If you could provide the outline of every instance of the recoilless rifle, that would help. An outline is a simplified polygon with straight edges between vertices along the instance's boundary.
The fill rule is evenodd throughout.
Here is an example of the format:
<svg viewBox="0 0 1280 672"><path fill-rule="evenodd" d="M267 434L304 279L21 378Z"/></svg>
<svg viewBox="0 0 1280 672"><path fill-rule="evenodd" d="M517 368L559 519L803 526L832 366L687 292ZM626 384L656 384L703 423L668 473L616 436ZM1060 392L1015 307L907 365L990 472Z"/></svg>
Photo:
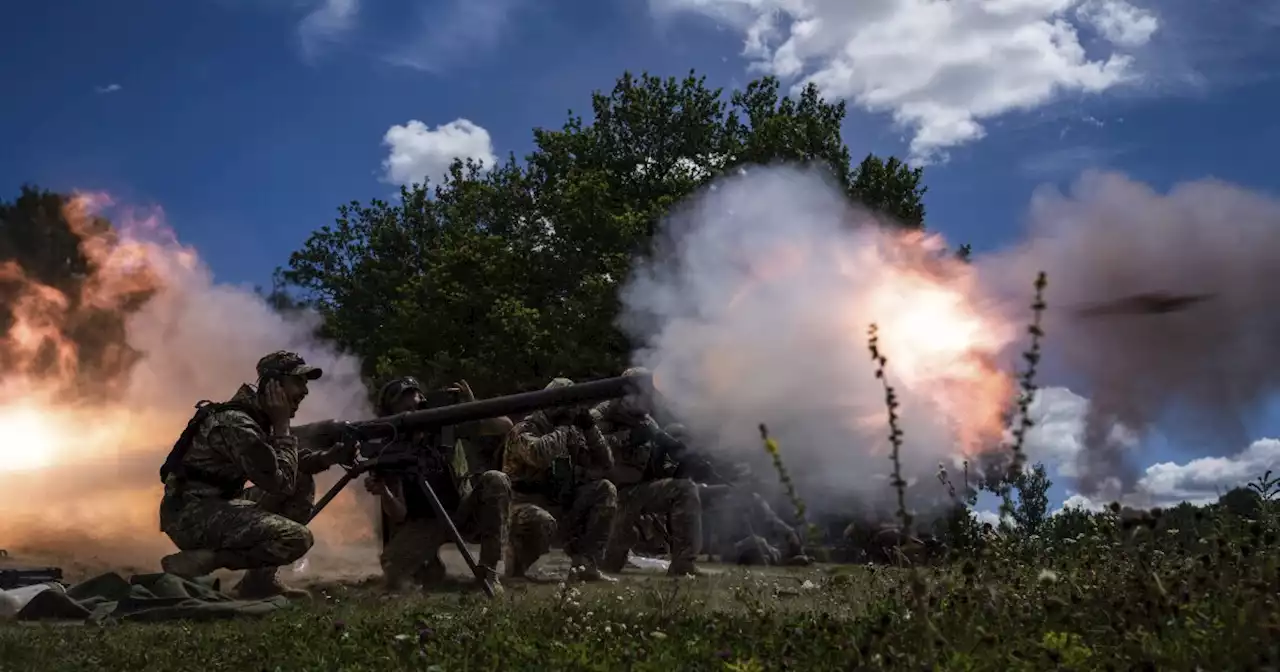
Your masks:
<svg viewBox="0 0 1280 672"><path fill-rule="evenodd" d="M308 523L316 517L351 481L366 473L403 474L419 465L421 446L438 446L441 450L454 447L454 428L467 423L555 408L601 402L634 394L650 394L653 390L651 376L621 376L554 388L461 403L443 394L429 394L423 408L395 415L355 422L331 420L297 426L291 430L303 441L315 445L358 444L353 464L341 465L345 473L314 505ZM470 570L481 582L487 595L493 598L495 590L466 546L452 519L432 487L425 479L421 479L422 488L438 520L442 523ZM429 442L397 440L415 434L429 436Z"/></svg>

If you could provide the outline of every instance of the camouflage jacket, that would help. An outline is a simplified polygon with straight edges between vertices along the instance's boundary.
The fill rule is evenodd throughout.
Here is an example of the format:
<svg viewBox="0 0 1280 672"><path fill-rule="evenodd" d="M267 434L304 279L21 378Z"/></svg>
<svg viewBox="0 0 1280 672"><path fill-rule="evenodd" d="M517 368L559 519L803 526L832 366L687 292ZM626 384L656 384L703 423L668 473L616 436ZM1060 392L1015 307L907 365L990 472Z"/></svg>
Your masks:
<svg viewBox="0 0 1280 672"><path fill-rule="evenodd" d="M551 479L553 465L557 460L567 458L574 469L574 477L580 479L599 478L608 474L613 468L613 457L604 437L596 427L585 431L571 425L554 425L544 412L536 412L512 427L504 441L502 452L502 470L516 483L542 483Z"/></svg>
<svg viewBox="0 0 1280 672"><path fill-rule="evenodd" d="M619 487L640 482L653 474L653 463L657 456L655 440L662 432L653 418L646 413L639 414L626 410L622 400L614 399L597 404L591 412L615 460L615 465L610 478Z"/></svg>
<svg viewBox="0 0 1280 672"><path fill-rule="evenodd" d="M249 481L268 493L286 495L294 491L299 473L310 474L319 473L331 466L324 451L299 448L297 438L293 436L273 436L247 413L239 410L224 410L210 414L200 425L182 462L183 466L226 483ZM184 484L182 490L187 495L225 497L228 493L223 485L191 479ZM251 385L242 385L230 401L255 404L256 393ZM165 480L165 497L176 494L180 477L172 474Z"/></svg>

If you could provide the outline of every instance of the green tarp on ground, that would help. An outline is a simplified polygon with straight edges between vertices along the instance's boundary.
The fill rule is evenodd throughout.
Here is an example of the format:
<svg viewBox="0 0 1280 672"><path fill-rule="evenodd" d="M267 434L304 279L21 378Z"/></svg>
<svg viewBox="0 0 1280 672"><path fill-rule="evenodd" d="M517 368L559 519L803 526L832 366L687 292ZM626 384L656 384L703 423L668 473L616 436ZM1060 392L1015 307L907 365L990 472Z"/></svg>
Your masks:
<svg viewBox="0 0 1280 672"><path fill-rule="evenodd" d="M192 581L164 573L136 575L127 579L115 573L107 573L72 586L65 592L46 590L38 594L18 612L17 619L21 621L74 620L96 623L112 620L143 622L181 620L206 621L248 616L259 616L273 612L288 605L288 599L282 596L259 600L239 600L221 592L219 581L210 577Z"/></svg>

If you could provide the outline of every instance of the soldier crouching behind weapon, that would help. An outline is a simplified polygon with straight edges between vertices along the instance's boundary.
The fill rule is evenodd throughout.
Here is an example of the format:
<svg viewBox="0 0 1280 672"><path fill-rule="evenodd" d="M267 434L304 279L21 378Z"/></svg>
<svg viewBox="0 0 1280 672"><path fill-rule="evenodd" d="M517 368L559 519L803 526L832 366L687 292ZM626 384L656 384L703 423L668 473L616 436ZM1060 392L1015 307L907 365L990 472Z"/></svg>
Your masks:
<svg viewBox="0 0 1280 672"><path fill-rule="evenodd" d="M612 480L618 485L619 509L613 525L604 559L604 570L614 573L621 572L638 540L638 530L643 516L666 518L670 526L671 563L667 573L672 576L695 575L702 574L695 564L702 545L702 509L698 487L688 478L661 478L667 453L684 447L659 428L651 414L652 398L647 394L634 394L601 403L591 413L605 436L615 461ZM649 375L646 370L638 367L624 371L624 376Z"/></svg>
<svg viewBox="0 0 1280 672"><path fill-rule="evenodd" d="M426 479L466 541L480 544L479 566L483 567L485 578L495 590L500 589L497 568L508 532L512 494L511 482L505 473L495 470L473 472L460 441L449 441L450 445L415 445L418 467L399 474L367 474L365 488L380 499L383 516L384 548L380 559L387 587L391 591L400 590L413 578L428 586L445 579L445 570L438 548L451 540L447 526L437 519L421 481ZM421 384L414 378L405 377L386 383L378 395L378 414L384 417L419 409L425 401ZM506 434L512 425L505 417L466 424L456 428L455 438ZM474 395L464 380L450 388L460 404L475 401ZM399 440L420 443L430 441L432 434L416 433Z"/></svg>
<svg viewBox="0 0 1280 672"><path fill-rule="evenodd" d="M230 401L219 403L202 401L159 472L165 489L160 505L160 528L180 550L161 559L163 571L186 578L206 575L218 569L247 570L236 591L243 599L279 595L302 597L308 593L282 585L277 575L278 568L301 559L313 545L313 537L306 525L315 495L314 475L353 459L354 446L340 445L327 450L300 449L296 438L290 434L290 421L308 392L308 382L321 378L321 369L307 365L300 355L282 350L263 357L257 364L258 386L242 385Z"/></svg>
<svg viewBox="0 0 1280 672"><path fill-rule="evenodd" d="M710 457L695 450L684 448L673 475L678 478L689 478L697 483L704 509L704 547L725 562L747 565L808 565L813 560L806 555L801 536L783 520L753 486L749 466L740 465L730 473L717 467ZM667 433L686 447L688 440L683 425L673 423L666 428Z"/></svg>
<svg viewBox="0 0 1280 672"><path fill-rule="evenodd" d="M565 549L572 563L571 578L587 581L613 581L601 573L598 566L617 507L617 489L605 477L613 467L613 458L589 411L576 405L532 413L512 428L503 444L501 459L503 471L511 477L516 502L512 510L511 554L507 563L507 574L512 577L524 577L531 566L550 549L561 520L565 528ZM554 389L574 385L569 379L556 378L544 389Z"/></svg>

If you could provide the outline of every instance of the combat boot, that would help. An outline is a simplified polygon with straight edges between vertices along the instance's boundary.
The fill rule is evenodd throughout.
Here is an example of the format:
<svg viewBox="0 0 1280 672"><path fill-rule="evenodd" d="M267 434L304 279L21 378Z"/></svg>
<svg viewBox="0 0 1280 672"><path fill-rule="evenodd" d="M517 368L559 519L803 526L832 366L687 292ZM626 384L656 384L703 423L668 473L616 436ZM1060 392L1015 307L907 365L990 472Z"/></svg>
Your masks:
<svg viewBox="0 0 1280 672"><path fill-rule="evenodd" d="M217 558L217 552L210 550L194 550L192 551L181 551L177 553L165 556L161 560L162 569L165 573L170 574L186 579L191 579L208 575L220 567Z"/></svg>
<svg viewBox="0 0 1280 672"><path fill-rule="evenodd" d="M572 566L569 575L569 579L585 582L617 583L617 579L606 575L602 573L597 565L594 561L581 558L575 558L572 562Z"/></svg>
<svg viewBox="0 0 1280 672"><path fill-rule="evenodd" d="M237 597L247 600L264 599L277 596L284 596L290 599L304 599L310 597L310 593L305 590L288 586L278 578L277 567L247 570L234 590Z"/></svg>
<svg viewBox="0 0 1280 672"><path fill-rule="evenodd" d="M693 560L687 560L683 561L674 561L670 564L667 574L671 577L696 577L705 576L705 572L700 569Z"/></svg>

